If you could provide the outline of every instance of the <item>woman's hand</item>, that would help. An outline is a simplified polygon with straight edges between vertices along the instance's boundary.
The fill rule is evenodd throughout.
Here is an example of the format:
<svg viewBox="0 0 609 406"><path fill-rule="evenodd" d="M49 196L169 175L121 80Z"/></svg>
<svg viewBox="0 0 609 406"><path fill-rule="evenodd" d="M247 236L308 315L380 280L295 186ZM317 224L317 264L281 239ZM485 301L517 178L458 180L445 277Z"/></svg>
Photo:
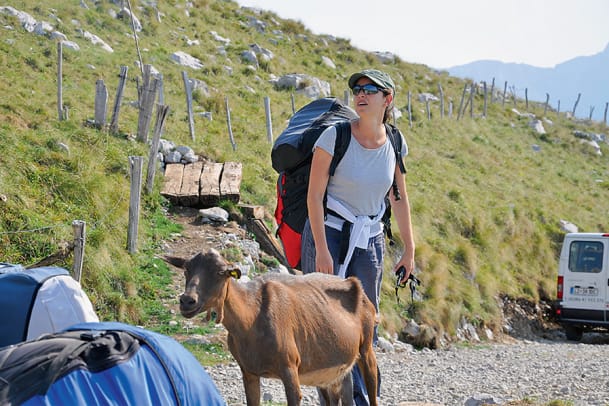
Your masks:
<svg viewBox="0 0 609 406"><path fill-rule="evenodd" d="M333 261L330 253L328 249L324 249L316 250L316 262L315 260L316 267L315 271L318 272L333 275Z"/></svg>
<svg viewBox="0 0 609 406"><path fill-rule="evenodd" d="M400 267L404 267L405 271L403 278L399 282L399 284L404 284L407 282L410 275L414 270L415 266L414 256L413 254L409 254L405 252L400 259L395 265L393 271L396 275Z"/></svg>

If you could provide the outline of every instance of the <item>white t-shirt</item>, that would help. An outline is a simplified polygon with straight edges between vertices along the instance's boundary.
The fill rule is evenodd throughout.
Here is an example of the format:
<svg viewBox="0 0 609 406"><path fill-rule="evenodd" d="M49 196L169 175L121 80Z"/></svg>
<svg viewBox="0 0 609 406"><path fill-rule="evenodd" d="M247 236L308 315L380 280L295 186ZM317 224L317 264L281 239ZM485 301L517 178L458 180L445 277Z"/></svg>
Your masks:
<svg viewBox="0 0 609 406"><path fill-rule="evenodd" d="M329 178L327 193L347 208L355 216L367 215L374 216L379 213L385 196L392 185L396 162L393 148L389 139L380 147L373 149L364 148L352 135L349 145L343 157L337 167L334 175ZM329 126L320 136L314 145L313 150L318 147L333 155L337 129L333 126ZM402 137L402 158L406 156L408 152L407 144Z"/></svg>

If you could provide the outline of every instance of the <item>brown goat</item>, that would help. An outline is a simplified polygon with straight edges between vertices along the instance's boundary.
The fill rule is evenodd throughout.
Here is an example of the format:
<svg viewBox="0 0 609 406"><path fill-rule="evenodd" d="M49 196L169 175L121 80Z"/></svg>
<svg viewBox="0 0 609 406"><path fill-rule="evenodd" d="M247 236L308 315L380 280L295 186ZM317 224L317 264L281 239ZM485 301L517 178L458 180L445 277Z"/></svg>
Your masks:
<svg viewBox="0 0 609 406"><path fill-rule="evenodd" d="M166 261L185 270L186 288L180 299L180 309L183 317L190 318L201 312L208 311L208 319L212 310L216 312L217 322L222 323L228 331L228 346L241 369L248 406L260 405L260 377L282 380L285 389L288 406L299 406L302 397L300 385L317 386L328 404L337 404L347 390L341 390L353 366L357 362L365 382L372 406L377 405L377 364L372 342L376 317L375 307L366 296L359 280L355 278L342 279L336 276L315 273L303 276L268 274L241 284L232 280L241 276L240 269L227 263L219 253L213 249L187 260L174 257L165 257Z"/></svg>

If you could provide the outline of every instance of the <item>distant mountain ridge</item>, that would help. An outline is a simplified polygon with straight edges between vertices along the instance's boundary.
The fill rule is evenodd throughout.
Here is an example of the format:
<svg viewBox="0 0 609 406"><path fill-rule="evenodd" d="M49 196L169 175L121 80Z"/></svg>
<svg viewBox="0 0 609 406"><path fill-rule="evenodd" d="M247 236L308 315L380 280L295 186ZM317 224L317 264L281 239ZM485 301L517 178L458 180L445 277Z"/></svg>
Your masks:
<svg viewBox="0 0 609 406"><path fill-rule="evenodd" d="M516 86L516 93L519 98L525 98L525 88L528 89L528 99L545 102L547 92L550 96L550 106L556 109L560 99L560 111L571 111L577 99L578 93L582 94L576 110L576 117L588 118L590 114L590 107L594 106L592 118L598 121L603 121L605 106L609 99L609 43L602 52L594 55L577 57L557 65L553 68L541 68L526 64L508 63L491 60L482 60L445 69L451 75L463 78L468 78L478 81L486 81L489 85L494 77L496 88L503 89L504 83L508 81L508 88Z"/></svg>

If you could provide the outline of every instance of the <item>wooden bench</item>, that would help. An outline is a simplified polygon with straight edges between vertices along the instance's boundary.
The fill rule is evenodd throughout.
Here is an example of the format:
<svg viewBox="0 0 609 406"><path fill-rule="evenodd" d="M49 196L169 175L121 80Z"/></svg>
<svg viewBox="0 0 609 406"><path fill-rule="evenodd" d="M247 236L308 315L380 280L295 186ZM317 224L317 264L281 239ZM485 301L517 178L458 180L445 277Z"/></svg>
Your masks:
<svg viewBox="0 0 609 406"><path fill-rule="evenodd" d="M179 163L167 164L161 194L169 200L172 204L190 207L214 207L222 200L228 200L238 204L240 197L240 185L242 177L242 164L235 162L216 163L212 162L205 163L200 161L195 163L185 164Z"/></svg>

